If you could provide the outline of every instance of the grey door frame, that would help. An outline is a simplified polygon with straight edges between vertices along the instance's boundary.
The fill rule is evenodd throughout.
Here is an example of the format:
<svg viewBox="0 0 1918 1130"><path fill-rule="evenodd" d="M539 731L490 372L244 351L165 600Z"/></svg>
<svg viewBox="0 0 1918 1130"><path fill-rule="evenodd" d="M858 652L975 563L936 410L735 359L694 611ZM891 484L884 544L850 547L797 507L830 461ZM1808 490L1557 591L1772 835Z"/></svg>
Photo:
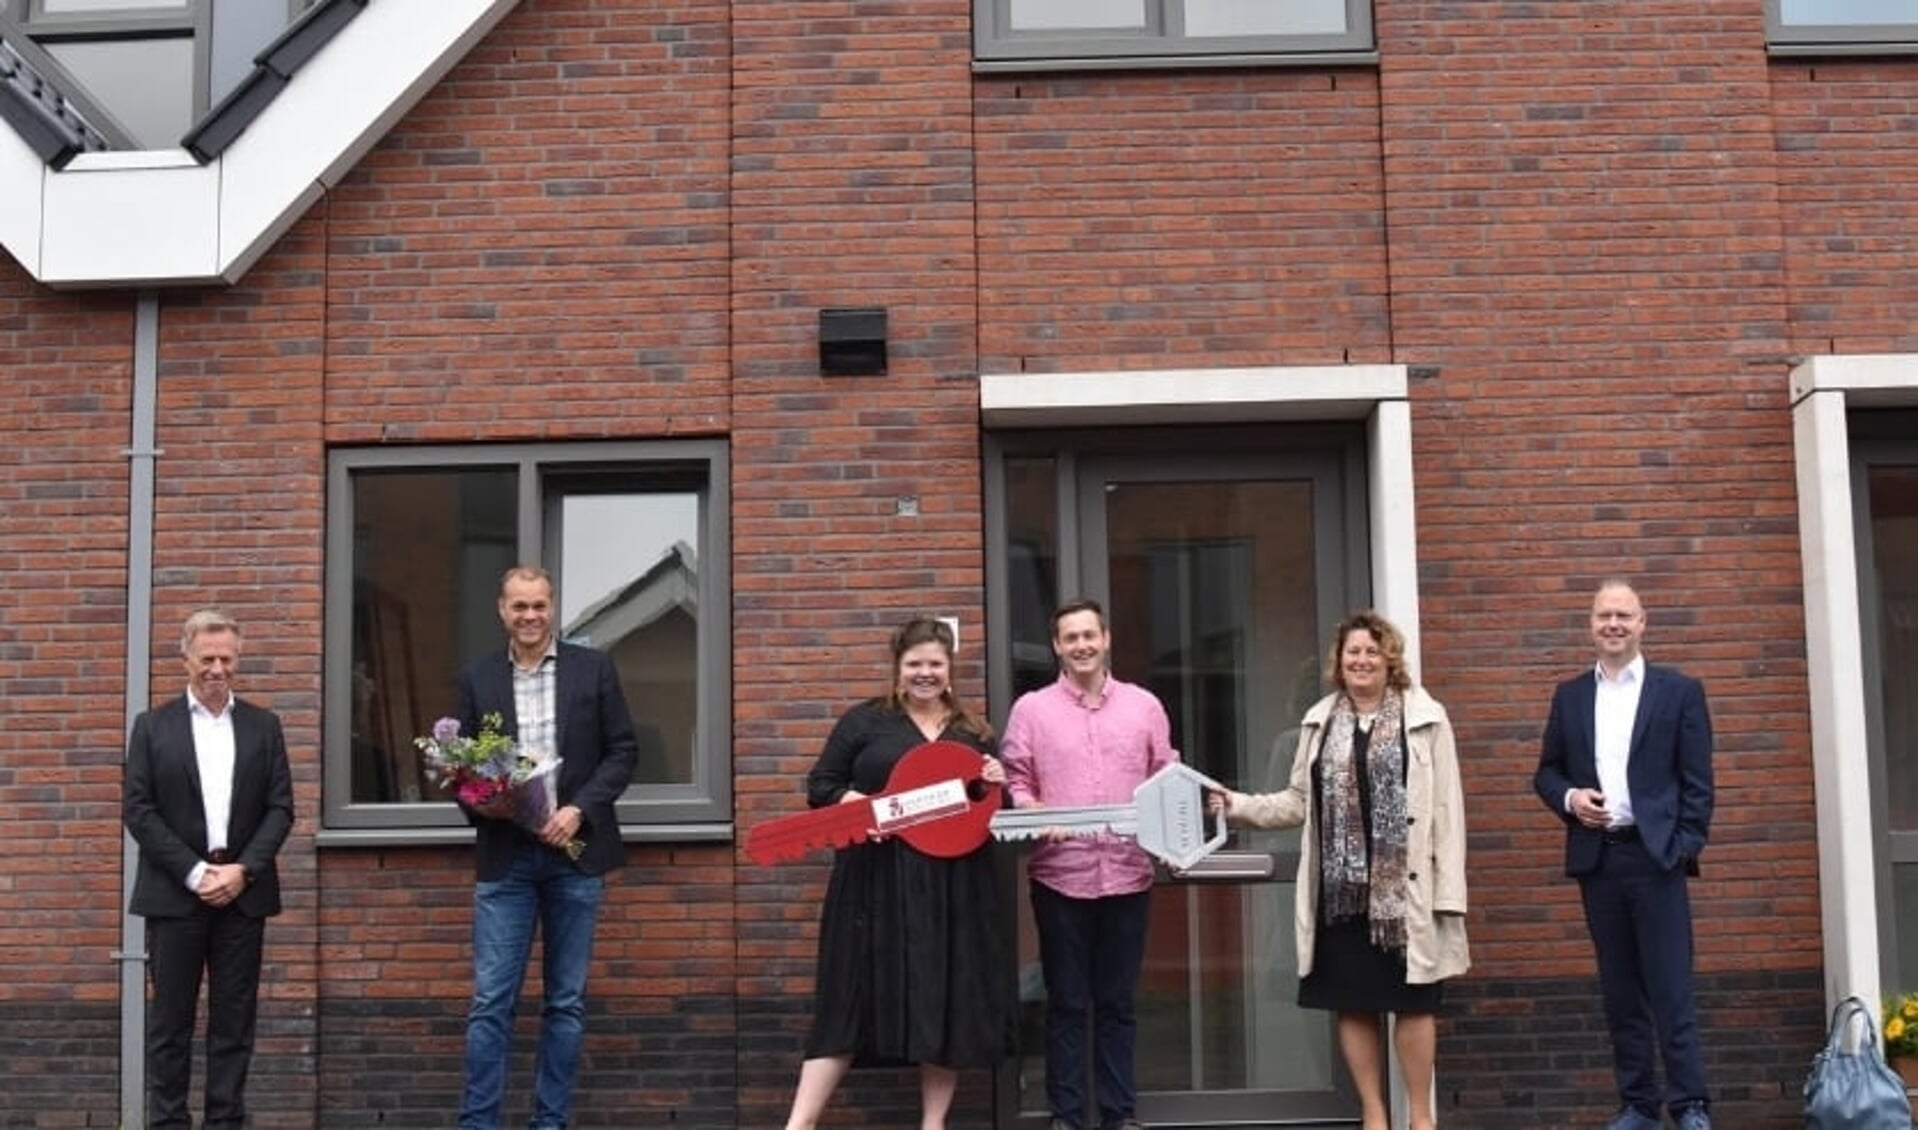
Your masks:
<svg viewBox="0 0 1918 1130"><path fill-rule="evenodd" d="M1371 576L1365 431L1357 427L1277 424L1238 428L1097 429L988 433L985 438L986 644L988 700L992 718L1002 721L1009 709L1012 678L1005 463L1008 458L1046 456L1054 458L1059 598L1084 596L1109 604L1104 496L1106 482L1171 482L1309 480L1313 485L1317 636L1322 640L1348 609L1369 602ZM1153 1126L1328 1126L1357 1124L1357 1104L1341 1068L1334 1067L1334 1091L1305 1094L1274 1091L1190 1091L1141 1094L1141 1115ZM995 1126L1037 1130L1046 1120L1019 1113L1016 1071L997 1073ZM1254 882L1292 882L1297 868L1296 852L1274 857L1273 878ZM1162 875L1158 887L1179 890L1187 884Z"/></svg>
<svg viewBox="0 0 1918 1130"><path fill-rule="evenodd" d="M1899 936L1894 885L1894 866L1918 863L1918 831L1894 832L1889 823L1887 744L1883 682L1884 654L1879 626L1884 612L1875 555L1869 484L1870 471L1877 468L1918 468L1918 442L1870 438L1880 427L1860 427L1861 438L1853 443L1851 453L1852 499L1861 622L1862 667L1867 676L1865 694L1871 824L1875 835L1882 838L1885 849L1874 853L1874 886L1876 905L1880 907L1879 964L1881 984L1899 985Z"/></svg>

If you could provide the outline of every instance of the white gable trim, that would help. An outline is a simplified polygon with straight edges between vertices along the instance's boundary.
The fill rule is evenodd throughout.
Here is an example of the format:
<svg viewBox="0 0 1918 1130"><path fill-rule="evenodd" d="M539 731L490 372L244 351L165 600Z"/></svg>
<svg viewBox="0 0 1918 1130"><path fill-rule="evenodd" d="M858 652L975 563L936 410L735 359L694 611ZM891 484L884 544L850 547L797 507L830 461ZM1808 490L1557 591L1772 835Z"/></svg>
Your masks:
<svg viewBox="0 0 1918 1130"><path fill-rule="evenodd" d="M202 167L183 151L78 154L62 171L47 167L12 130L0 129L1 244L38 280L53 287L71 288L233 283L511 10L519 0L369 0L364 10L324 46L220 157Z"/></svg>

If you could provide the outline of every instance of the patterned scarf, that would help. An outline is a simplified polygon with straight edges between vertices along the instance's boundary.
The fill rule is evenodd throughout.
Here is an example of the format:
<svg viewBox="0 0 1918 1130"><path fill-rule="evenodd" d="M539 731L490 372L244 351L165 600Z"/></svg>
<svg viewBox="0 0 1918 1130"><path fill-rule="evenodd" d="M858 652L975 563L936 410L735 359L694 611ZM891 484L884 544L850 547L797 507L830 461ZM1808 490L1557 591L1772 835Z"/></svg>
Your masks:
<svg viewBox="0 0 1918 1130"><path fill-rule="evenodd" d="M1407 889L1407 817L1403 762L1403 710L1400 692L1388 688L1378 716L1373 720L1362 766L1353 754L1353 738L1358 719L1349 696L1340 694L1321 743L1320 866L1323 903L1332 922L1369 915L1371 941L1382 948L1402 951L1406 943ZM1365 772L1371 803L1370 828L1366 828L1358 773Z"/></svg>

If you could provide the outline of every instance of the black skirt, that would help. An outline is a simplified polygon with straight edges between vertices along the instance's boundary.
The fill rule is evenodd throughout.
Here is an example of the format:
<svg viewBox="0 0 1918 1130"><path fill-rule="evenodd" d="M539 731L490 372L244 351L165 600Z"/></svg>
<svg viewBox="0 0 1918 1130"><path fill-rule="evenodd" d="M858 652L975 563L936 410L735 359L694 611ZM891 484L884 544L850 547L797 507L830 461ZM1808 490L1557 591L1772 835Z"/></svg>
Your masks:
<svg viewBox="0 0 1918 1130"><path fill-rule="evenodd" d="M1404 954L1376 946L1370 939L1368 920L1362 917L1326 924L1322 916L1315 932L1312 971L1300 981L1298 1003L1301 1007L1320 1010L1382 1013L1437 1014L1442 1006L1443 983L1407 984Z"/></svg>
<svg viewBox="0 0 1918 1130"><path fill-rule="evenodd" d="M813 1028L806 1044L806 1057L850 1055L858 1067L928 1064L959 1068L995 1066L1012 1053L1014 988L1011 937L1004 920L999 869L991 841L967 856L948 860L925 856L898 839L843 848L836 858L823 909Z"/></svg>

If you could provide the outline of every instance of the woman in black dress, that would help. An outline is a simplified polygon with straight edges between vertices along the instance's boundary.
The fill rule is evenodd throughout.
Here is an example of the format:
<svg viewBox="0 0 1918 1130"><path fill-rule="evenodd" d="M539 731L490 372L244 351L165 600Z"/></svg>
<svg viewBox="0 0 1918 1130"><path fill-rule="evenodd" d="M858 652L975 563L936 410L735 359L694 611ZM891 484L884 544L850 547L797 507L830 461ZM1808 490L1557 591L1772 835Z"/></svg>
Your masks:
<svg viewBox="0 0 1918 1130"><path fill-rule="evenodd" d="M1326 673L1338 689L1306 712L1287 789L1257 796L1233 792L1210 798L1214 812L1223 810L1231 822L1265 828L1303 827L1295 912L1301 1007L1336 1011L1338 1043L1360 1099L1364 1130L1388 1130L1389 1116L1382 1083L1385 1014L1395 1014L1394 1037L1414 1130L1433 1130L1432 1077L1442 982L1470 968L1466 934L1465 826L1454 736L1443 706L1409 679L1403 637L1389 621L1370 611L1355 614L1338 627Z"/></svg>
<svg viewBox="0 0 1918 1130"><path fill-rule="evenodd" d="M1010 929L1003 916L1005 899L991 841L960 859L928 857L897 838L857 844L837 851L822 910L813 1023L787 1130L812 1130L846 1072L856 1066L919 1065L923 1130L944 1130L961 1068L990 1067L1008 1055L1012 996ZM840 718L807 780L808 804L817 808L883 792L894 765L911 749L936 739L960 742L979 750L986 782L1004 784L990 726L964 708L951 688L952 631L943 621L919 617L892 634L893 678L889 694L858 704Z"/></svg>

